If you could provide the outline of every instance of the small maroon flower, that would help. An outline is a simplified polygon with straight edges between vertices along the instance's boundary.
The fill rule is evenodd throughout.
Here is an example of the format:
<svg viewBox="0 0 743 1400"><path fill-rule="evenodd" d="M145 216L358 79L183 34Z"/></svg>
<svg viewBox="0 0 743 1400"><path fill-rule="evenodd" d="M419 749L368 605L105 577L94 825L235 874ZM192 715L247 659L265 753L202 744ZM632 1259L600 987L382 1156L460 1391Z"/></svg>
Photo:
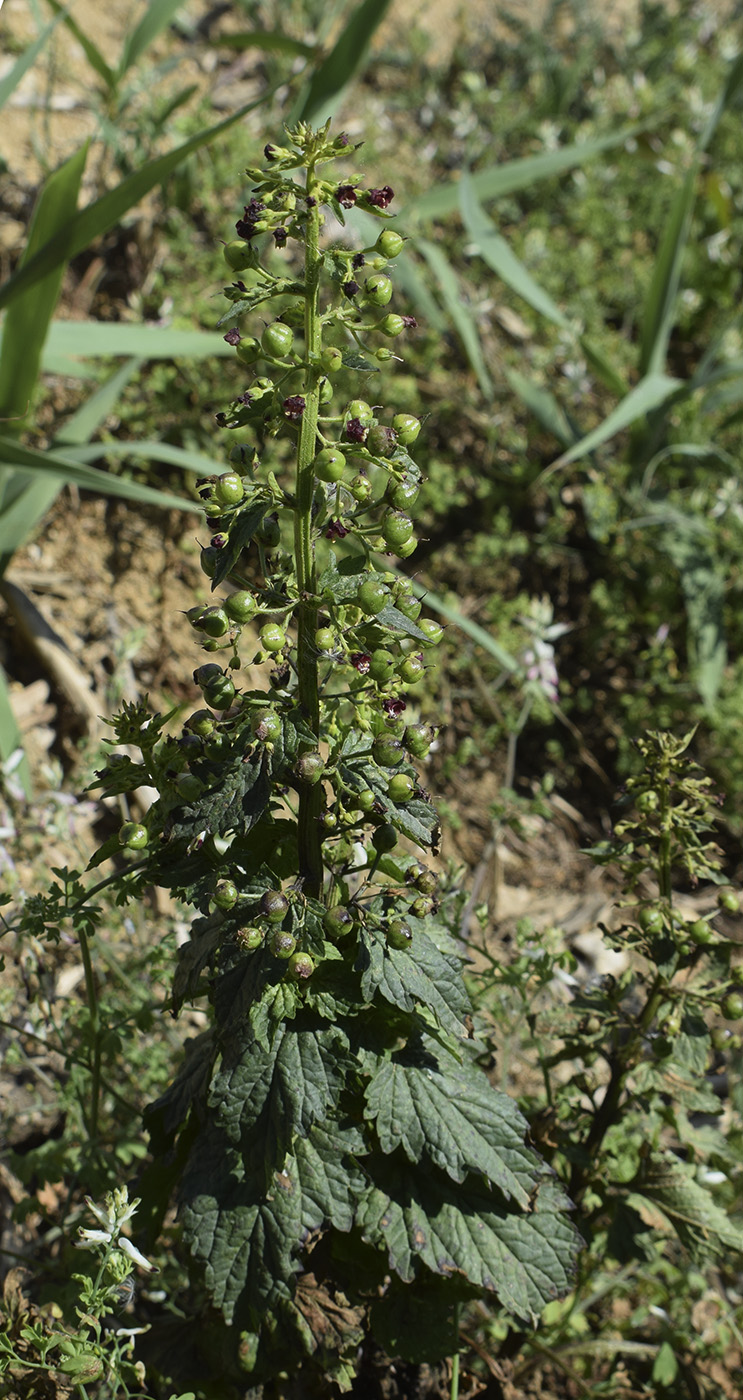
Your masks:
<svg viewBox="0 0 743 1400"><path fill-rule="evenodd" d="M244 208L244 218L237 221L235 226L238 236L248 241L253 237L256 231L256 225L266 205L261 201L254 198Z"/></svg>
<svg viewBox="0 0 743 1400"><path fill-rule="evenodd" d="M345 208L351 208L357 202L358 196L356 188L352 185L339 185L336 191L336 196L340 204Z"/></svg>
<svg viewBox="0 0 743 1400"><path fill-rule="evenodd" d="M225 426L227 419L226 412L221 411L215 414L215 420L219 426Z"/></svg>
<svg viewBox="0 0 743 1400"><path fill-rule="evenodd" d="M355 442L362 443L366 436L368 430L364 425L359 418L352 418L345 424L345 434L348 440Z"/></svg>
<svg viewBox="0 0 743 1400"><path fill-rule="evenodd" d="M225 547L227 543L227 536L223 534L215 534L211 540L211 546L218 549L221 549Z"/></svg>
<svg viewBox="0 0 743 1400"><path fill-rule="evenodd" d="M269 143L264 148L263 154L265 159L269 162L275 160L275 147Z"/></svg>
<svg viewBox="0 0 743 1400"><path fill-rule="evenodd" d="M346 148L350 143L350 139L346 132L341 132L335 139L335 145L340 148Z"/></svg>
<svg viewBox="0 0 743 1400"><path fill-rule="evenodd" d="M240 342L242 338L241 334L237 328L232 328L225 334L223 338L225 342L232 346L237 346Z"/></svg>
<svg viewBox="0 0 743 1400"><path fill-rule="evenodd" d="M415 317L409 315L405 316L405 315L401 317L403 324L405 328L416 328L418 323Z"/></svg>
<svg viewBox="0 0 743 1400"><path fill-rule="evenodd" d="M273 237L277 248L282 248L286 246L287 240L287 230L283 227L277 227L274 231Z"/></svg>
<svg viewBox="0 0 743 1400"><path fill-rule="evenodd" d="M360 675L365 675L369 672L371 661L369 654L358 652L350 655L349 659L350 663L357 671Z"/></svg>
<svg viewBox="0 0 743 1400"><path fill-rule="evenodd" d="M335 520L331 520L325 532L325 537L329 539L344 538L348 533L347 528L339 521Z"/></svg>
<svg viewBox="0 0 743 1400"><path fill-rule="evenodd" d="M367 192L367 196L368 202L376 208L382 209L386 209L394 197L394 192L388 185L380 189L372 189Z"/></svg>
<svg viewBox="0 0 743 1400"><path fill-rule="evenodd" d="M310 195L306 197L305 201L307 208L315 208L317 204L317 200L314 196Z"/></svg>
<svg viewBox="0 0 743 1400"><path fill-rule="evenodd" d="M207 527L212 533L221 531L221 518L207 518L206 522Z"/></svg>
<svg viewBox="0 0 743 1400"><path fill-rule="evenodd" d="M284 415L291 421L298 421L302 418L306 405L306 399L301 395L294 395L285 399L282 404Z"/></svg>
<svg viewBox="0 0 743 1400"><path fill-rule="evenodd" d="M247 292L247 287L243 280L238 280L230 285L242 292Z"/></svg>
<svg viewBox="0 0 743 1400"><path fill-rule="evenodd" d="M252 396L249 391L245 391L236 401L237 403L242 404L246 406L250 405L252 401Z"/></svg>
<svg viewBox="0 0 743 1400"><path fill-rule="evenodd" d="M355 269L359 269L365 265L365 255L362 253L357 253L352 260L352 267Z"/></svg>
<svg viewBox="0 0 743 1400"><path fill-rule="evenodd" d="M403 699L390 697L382 701L382 707L389 716L397 716L405 711L407 707L406 703Z"/></svg>
<svg viewBox="0 0 743 1400"><path fill-rule="evenodd" d="M343 293L350 299L356 296L360 289L360 285L354 280L350 280L343 284Z"/></svg>

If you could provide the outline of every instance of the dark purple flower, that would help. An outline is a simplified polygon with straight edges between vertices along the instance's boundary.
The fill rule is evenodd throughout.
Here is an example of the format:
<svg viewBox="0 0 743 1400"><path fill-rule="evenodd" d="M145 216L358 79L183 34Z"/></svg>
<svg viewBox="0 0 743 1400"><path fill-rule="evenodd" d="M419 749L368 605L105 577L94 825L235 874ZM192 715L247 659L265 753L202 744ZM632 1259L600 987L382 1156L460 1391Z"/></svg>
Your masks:
<svg viewBox="0 0 743 1400"><path fill-rule="evenodd" d="M345 424L345 434L348 440L360 443L364 441L368 430L359 418L352 418Z"/></svg>
<svg viewBox="0 0 743 1400"><path fill-rule="evenodd" d="M359 269L365 265L365 257L363 253L357 253L352 260L352 267L355 269Z"/></svg>
<svg viewBox="0 0 743 1400"><path fill-rule="evenodd" d="M232 286L242 292L247 292L247 288L245 283L241 280L232 283Z"/></svg>
<svg viewBox="0 0 743 1400"><path fill-rule="evenodd" d="M346 148L350 143L350 139L346 132L341 132L335 139L335 145L340 148Z"/></svg>
<svg viewBox="0 0 743 1400"><path fill-rule="evenodd" d="M401 317L403 324L405 328L413 328L417 327L417 319L413 316L408 315Z"/></svg>
<svg viewBox="0 0 743 1400"><path fill-rule="evenodd" d="M285 227L279 227L274 230L273 237L277 248L282 248L286 246L287 240L287 231Z"/></svg>
<svg viewBox="0 0 743 1400"><path fill-rule="evenodd" d="M356 296L360 289L360 285L354 280L350 280L343 284L343 293L350 299Z"/></svg>
<svg viewBox="0 0 743 1400"><path fill-rule="evenodd" d="M371 659L368 654L360 652L350 654L349 659L350 663L360 674L365 675L369 673Z"/></svg>
<svg viewBox="0 0 743 1400"><path fill-rule="evenodd" d="M237 221L235 226L238 236L248 241L253 237L256 231L256 225L265 207L262 201L253 198L244 209L244 218Z"/></svg>
<svg viewBox="0 0 743 1400"><path fill-rule="evenodd" d="M397 716L405 711L407 707L406 703L403 699L390 697L382 701L382 709L390 716Z"/></svg>
<svg viewBox="0 0 743 1400"><path fill-rule="evenodd" d="M356 188L352 185L338 185L336 192L336 196L340 204L345 208L351 208L356 203L358 196Z"/></svg>
<svg viewBox="0 0 743 1400"><path fill-rule="evenodd" d="M331 520L325 532L325 537L329 539L340 538L344 538L348 533L347 528L339 521L335 520Z"/></svg>
<svg viewBox="0 0 743 1400"><path fill-rule="evenodd" d="M215 420L219 426L224 426L227 420L226 413L221 411L215 414Z"/></svg>
<svg viewBox="0 0 743 1400"><path fill-rule="evenodd" d="M264 148L263 154L266 160L270 162L275 159L275 147L269 143Z"/></svg>
<svg viewBox="0 0 743 1400"><path fill-rule="evenodd" d="M225 334L223 338L225 342L232 346L237 346L240 342L242 338L241 334L236 328L232 328Z"/></svg>
<svg viewBox="0 0 743 1400"><path fill-rule="evenodd" d="M214 548L221 549L225 547L227 543L227 536L223 534L215 534L211 540L211 544Z"/></svg>
<svg viewBox="0 0 743 1400"><path fill-rule="evenodd" d="M283 411L285 416L291 421L298 421L302 418L306 405L306 399L301 395L296 395L286 398L283 402Z"/></svg>
<svg viewBox="0 0 743 1400"><path fill-rule="evenodd" d="M317 200L314 196L310 195L306 197L305 203L308 208L315 208L317 204Z"/></svg>
<svg viewBox="0 0 743 1400"><path fill-rule="evenodd" d="M252 396L249 391L245 391L236 401L237 403L242 404L246 406L250 405L252 401Z"/></svg>
<svg viewBox="0 0 743 1400"><path fill-rule="evenodd" d="M380 189L372 189L367 192L367 201L376 208L386 209L394 197L394 192L388 185Z"/></svg>

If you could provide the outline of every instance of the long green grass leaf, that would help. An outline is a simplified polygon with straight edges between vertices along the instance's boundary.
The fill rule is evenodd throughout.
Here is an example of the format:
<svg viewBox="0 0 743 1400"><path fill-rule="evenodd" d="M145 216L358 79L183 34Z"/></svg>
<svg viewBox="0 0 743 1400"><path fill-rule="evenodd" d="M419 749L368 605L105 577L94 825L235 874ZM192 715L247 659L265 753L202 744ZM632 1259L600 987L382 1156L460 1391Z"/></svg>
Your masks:
<svg viewBox="0 0 743 1400"><path fill-rule="evenodd" d="M497 642L490 632L463 614L460 609L428 590L414 579L409 580L412 591L420 598L425 600L426 606L436 613L446 621L456 626L490 654L500 667L510 674L519 670L519 662Z"/></svg>
<svg viewBox="0 0 743 1400"><path fill-rule="evenodd" d="M576 443L546 469L549 473L584 457L666 401L680 389L684 387L683 382L660 373L647 376L639 382L603 422Z"/></svg>
<svg viewBox="0 0 743 1400"><path fill-rule="evenodd" d="M510 386L541 425L566 447L570 446L576 441L576 437L560 404L549 391L536 384L517 371L505 368L504 373Z"/></svg>
<svg viewBox="0 0 743 1400"><path fill-rule="evenodd" d="M56 436L55 445L64 447L88 443L112 410L126 386L134 376L143 363L140 359L132 358L119 367L80 407L65 423Z"/></svg>
<svg viewBox="0 0 743 1400"><path fill-rule="evenodd" d="M56 320L51 323L44 351L46 368L46 358L73 357L137 357L146 360L185 358L234 357L234 350L219 334L194 330L183 330L155 325L88 321Z"/></svg>
<svg viewBox="0 0 743 1400"><path fill-rule="evenodd" d="M165 27L169 24L176 12L183 7L184 0L150 0L140 21L128 37L123 50L118 71L119 79L132 67L136 64L144 52Z"/></svg>
<svg viewBox="0 0 743 1400"><path fill-rule="evenodd" d="M114 71L108 64L99 49L67 10L58 0L47 0L47 2L58 17L63 19L66 26L82 49L90 65L103 81L105 86L109 91L114 88L116 81Z"/></svg>
<svg viewBox="0 0 743 1400"><path fill-rule="evenodd" d="M314 73L298 114L299 119L318 125L332 114L343 92L364 63L371 39L389 8L390 0L360 0L330 53Z"/></svg>
<svg viewBox="0 0 743 1400"><path fill-rule="evenodd" d="M55 17L19 57L11 69L0 81L0 110L3 107L28 70L32 67L62 17L61 13Z"/></svg>
<svg viewBox="0 0 743 1400"><path fill-rule="evenodd" d="M732 103L736 97L743 81L743 50L732 60L726 80L716 104L711 113L699 143L699 149L703 152L708 149L720 120L723 114Z"/></svg>
<svg viewBox="0 0 743 1400"><path fill-rule="evenodd" d="M48 273L15 298L5 317L0 355L0 418L18 420L16 431L20 431L21 421L26 415L38 376L43 346L59 294L64 265L60 260ZM32 263L39 249L63 237L64 230L74 216L87 153L87 143L46 180L37 201L21 263L21 271Z"/></svg>
<svg viewBox="0 0 743 1400"><path fill-rule="evenodd" d="M486 366L474 317L462 301L461 289L454 271L440 248L426 239L416 239L417 247L426 260L439 286L449 316L460 338L470 363L476 375L483 395L488 398L492 395L492 383Z"/></svg>
<svg viewBox="0 0 743 1400"><path fill-rule="evenodd" d="M676 303L681 272L681 265L688 237L695 197L698 166L695 162L675 196L666 223L658 251L651 281L644 307L641 327L639 368L642 375L659 373L665 363L668 345L676 314Z"/></svg>
<svg viewBox="0 0 743 1400"><path fill-rule="evenodd" d="M53 504L64 484L58 476L47 475L30 479L21 475L16 471L0 512L0 578L4 574L15 553ZM7 504L8 496L12 496L12 502Z"/></svg>
<svg viewBox="0 0 743 1400"><path fill-rule="evenodd" d="M228 47L240 50L255 48L268 52L277 52L292 57L303 57L311 61L317 54L317 47L304 43L278 31L249 30L241 33L221 34L211 43L215 48Z"/></svg>
<svg viewBox="0 0 743 1400"><path fill-rule="evenodd" d="M541 180L555 177L572 167L579 167L602 152L622 145L642 128L634 125L608 136L486 168L471 175L472 185L480 200L489 201L531 186ZM423 222L445 217L457 211L459 206L459 181L452 181L434 187L405 206L405 215L416 218Z"/></svg>
<svg viewBox="0 0 743 1400"><path fill-rule="evenodd" d="M492 271L518 295L542 315L563 329L569 328L569 321L548 293L538 284L515 254L505 239L498 233L477 197L471 177L464 170L459 183L460 210L465 228L476 245L479 255Z"/></svg>
<svg viewBox="0 0 743 1400"><path fill-rule="evenodd" d="M10 699L9 689L5 673L0 666L0 761L5 766L22 748L22 740ZM27 797L30 797L32 791L30 769L24 753L13 770L13 775L20 783Z"/></svg>
<svg viewBox="0 0 743 1400"><path fill-rule="evenodd" d="M106 456L129 457L133 460L141 459L157 461L176 466L203 476L212 474L220 468L214 459L196 451L157 441L127 441L113 440L106 442L93 443L65 448L65 456L77 462L91 462Z"/></svg>
<svg viewBox="0 0 743 1400"><path fill-rule="evenodd" d="M0 309L55 268L76 255L118 222L126 212L138 203L191 153L210 143L270 98L274 89L269 89L259 98L245 105L210 128L205 129L170 152L147 163L127 177L116 187L99 198L69 221L59 237L46 243L24 267L18 269L0 288Z"/></svg>
<svg viewBox="0 0 743 1400"><path fill-rule="evenodd" d="M202 507L191 501L96 469L78 462L65 454L52 451L41 452L21 445L10 438L0 435L0 460L36 478L40 476L54 476L64 482L74 483L82 489L169 509L176 508L197 514Z"/></svg>
<svg viewBox="0 0 743 1400"><path fill-rule="evenodd" d="M619 398L624 398L629 391L629 387L625 379L601 350L589 337L582 335L579 339L579 344L586 358L587 363L597 377Z"/></svg>

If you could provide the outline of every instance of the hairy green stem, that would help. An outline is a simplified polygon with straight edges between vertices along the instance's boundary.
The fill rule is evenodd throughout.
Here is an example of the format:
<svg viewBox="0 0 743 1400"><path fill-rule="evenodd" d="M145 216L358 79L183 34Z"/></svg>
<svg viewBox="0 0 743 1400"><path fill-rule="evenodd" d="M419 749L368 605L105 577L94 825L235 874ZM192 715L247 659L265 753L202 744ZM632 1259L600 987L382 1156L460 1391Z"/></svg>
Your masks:
<svg viewBox="0 0 743 1400"><path fill-rule="evenodd" d="M311 535L314 486L313 460L315 456L321 374L318 363L322 345L322 330L319 308L319 288L321 257L319 249L320 201L308 210L305 250L305 338L307 369L304 391L305 404L298 442L296 476L296 501L294 532L295 560L299 597L297 613L298 635L297 652L298 698L303 717L319 741L319 695L317 654L314 641L318 615L316 567ZM298 825L299 870L304 891L309 897L319 898L323 881L323 866L319 820L322 804L322 786L317 784L301 786L299 800ZM314 170L310 167L307 178L308 195L313 194Z"/></svg>
<svg viewBox="0 0 743 1400"><path fill-rule="evenodd" d="M91 1069L91 1100L88 1130L92 1141L97 1138L100 1089L101 1053L101 1040L99 1007L89 942L86 931L81 927L77 930L83 962L87 997L93 1043L93 1059Z"/></svg>

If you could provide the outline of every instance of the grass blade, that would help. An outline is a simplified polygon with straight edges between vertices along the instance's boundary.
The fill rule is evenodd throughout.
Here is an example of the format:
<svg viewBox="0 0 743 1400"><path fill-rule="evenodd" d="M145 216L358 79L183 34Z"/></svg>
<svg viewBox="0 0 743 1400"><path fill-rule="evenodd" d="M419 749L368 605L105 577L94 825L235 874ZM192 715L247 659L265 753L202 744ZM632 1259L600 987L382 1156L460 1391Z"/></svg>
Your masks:
<svg viewBox="0 0 743 1400"><path fill-rule="evenodd" d="M23 482L23 475L13 472L0 515L0 578L4 574L16 551L53 504L64 484L60 477L47 475L43 478L27 479L26 486L18 484ZM11 504L7 503L12 496Z"/></svg>
<svg viewBox="0 0 743 1400"><path fill-rule="evenodd" d="M103 81L106 88L111 91L116 83L116 78L113 70L108 64L98 48L61 3L60 0L46 0L58 18L63 19L66 26L82 49L90 65Z"/></svg>
<svg viewBox="0 0 743 1400"><path fill-rule="evenodd" d="M488 201L530 186L540 180L554 177L571 168L578 167L602 152L622 145L639 131L647 128L634 125L608 136L490 167L471 175L471 181L476 194L481 201ZM459 181L452 181L432 188L405 207L405 217L414 217L424 222L445 217L458 211L459 205Z"/></svg>
<svg viewBox="0 0 743 1400"><path fill-rule="evenodd" d="M500 645L488 631L463 614L457 607L431 592L414 579L407 579L412 591L420 598L425 600L426 606L436 613L446 621L456 626L484 649L497 663L505 671L512 675L520 669L518 661Z"/></svg>
<svg viewBox="0 0 743 1400"><path fill-rule="evenodd" d="M624 398L629 391L629 386L623 377L590 338L583 336L579 336L579 343L589 366L597 377L614 393L620 398Z"/></svg>
<svg viewBox="0 0 743 1400"><path fill-rule="evenodd" d="M0 435L0 461L19 469L33 479L35 484L39 477L52 476L62 482L74 482L82 489L169 509L177 508L197 514L203 508L197 503L108 473L77 462L70 456L50 450L45 452L22 446L12 439Z"/></svg>
<svg viewBox="0 0 743 1400"><path fill-rule="evenodd" d="M55 438L55 446L78 445L88 443L112 410L124 389L142 365L143 361L137 358L132 358L119 367L81 406L67 421Z"/></svg>
<svg viewBox="0 0 743 1400"><path fill-rule="evenodd" d="M470 175L464 170L459 183L460 211L465 228L476 245L479 255L492 271L518 295L537 311L562 329L569 329L569 321L550 296L534 279L514 253L507 242L496 230L477 197Z"/></svg>
<svg viewBox="0 0 743 1400"><path fill-rule="evenodd" d="M25 266L18 269L0 288L0 309L51 271L89 246L91 242L116 224L130 208L134 206L167 177L188 155L208 144L270 98L275 87L211 127L205 129L165 155L153 159L128 176L117 186L89 205L68 222L60 236L47 242Z"/></svg>
<svg viewBox="0 0 743 1400"><path fill-rule="evenodd" d="M156 325L56 320L51 323L45 349L45 357L125 357L135 356L144 360L185 358L234 357L234 350L219 334L194 330L180 330Z"/></svg>
<svg viewBox="0 0 743 1400"><path fill-rule="evenodd" d="M93 443L67 448L64 453L68 458L77 462L92 462L106 456L123 456L163 462L203 476L212 474L219 468L215 463L214 459L196 451L157 441L114 441Z"/></svg>
<svg viewBox="0 0 743 1400"><path fill-rule="evenodd" d="M567 448L576 442L576 436L560 404L549 391L537 385L517 371L506 369L503 372L510 386L541 425Z"/></svg>
<svg viewBox="0 0 743 1400"><path fill-rule="evenodd" d="M362 66L372 37L389 8L390 0L360 0L331 51L313 75L299 112L292 115L317 125L332 115L342 93Z"/></svg>
<svg viewBox="0 0 743 1400"><path fill-rule="evenodd" d="M38 37L19 57L9 72L0 81L0 110L3 107L28 70L32 67L59 21L66 12L66 8L50 22Z"/></svg>
<svg viewBox="0 0 743 1400"><path fill-rule="evenodd" d="M119 79L133 66L163 29L168 25L178 9L182 8L183 0L149 0L146 10L137 26L127 38L118 68Z"/></svg>
<svg viewBox="0 0 743 1400"><path fill-rule="evenodd" d="M647 376L637 384L603 422L576 443L547 468L542 477L591 453L598 447L666 401L680 389L684 387L683 382L661 373Z"/></svg>
<svg viewBox="0 0 743 1400"><path fill-rule="evenodd" d="M439 285L446 308L461 340L469 361L476 375L483 395L489 399L492 394L493 386L486 366L474 317L462 302L460 288L456 274L440 248L425 239L417 239L417 246L427 262Z"/></svg>
<svg viewBox="0 0 743 1400"><path fill-rule="evenodd" d="M687 241L695 198L698 163L695 162L674 198L658 251L651 282L644 307L641 330L639 368L643 376L660 372L665 363L669 340L673 328L682 261Z"/></svg>
<svg viewBox="0 0 743 1400"><path fill-rule="evenodd" d="M0 761L4 767L12 757L22 750L22 741L10 699L9 689L5 673L0 666ZM32 789L30 771L25 753L13 770L13 774L20 782L27 797L30 797Z"/></svg>
<svg viewBox="0 0 743 1400"><path fill-rule="evenodd" d="M20 431L21 421L26 415L39 373L42 351L51 318L57 303L63 272L63 261L59 260L49 272L14 299L5 318L0 355L0 418L18 420L12 431ZM87 153L87 143L44 182L33 214L27 244L21 259L21 271L33 261L40 248L53 244L57 238L63 239L64 231L74 216Z"/></svg>
<svg viewBox="0 0 743 1400"><path fill-rule="evenodd" d="M228 47L238 50L257 48L267 52L276 52L291 57L303 57L310 61L317 56L317 46L309 45L277 31L252 30L238 33L220 35L213 42L213 47Z"/></svg>

